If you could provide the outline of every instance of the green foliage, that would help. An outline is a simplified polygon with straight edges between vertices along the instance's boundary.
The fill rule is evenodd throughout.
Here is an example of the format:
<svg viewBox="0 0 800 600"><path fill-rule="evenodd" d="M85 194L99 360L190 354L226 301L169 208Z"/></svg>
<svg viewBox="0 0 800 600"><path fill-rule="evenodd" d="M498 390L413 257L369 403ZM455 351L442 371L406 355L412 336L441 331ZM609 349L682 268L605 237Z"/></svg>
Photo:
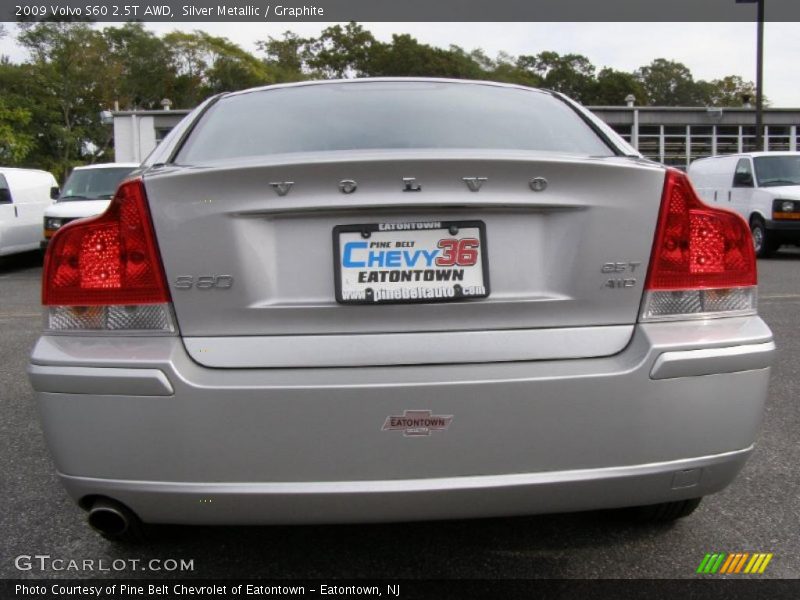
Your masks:
<svg viewBox="0 0 800 600"><path fill-rule="evenodd" d="M168 50L170 64L173 70L171 100L178 106L194 106L210 95L226 91L233 91L275 82L275 78L268 65L225 38L215 37L201 31L188 32L174 31L164 36L163 43Z"/></svg>
<svg viewBox="0 0 800 600"><path fill-rule="evenodd" d="M651 105L660 106L686 106L697 105L702 97L701 88L694 81L690 70L684 64L660 58L654 60L651 64L640 68L635 73L643 88L646 95L646 102Z"/></svg>
<svg viewBox="0 0 800 600"><path fill-rule="evenodd" d="M176 67L173 62L172 54L164 41L145 29L141 23L127 23L120 27L108 27L103 32L108 44L109 54L106 58L106 68L113 74L109 81L110 89L114 101L123 109L158 109L163 98L174 99L175 89Z"/></svg>
<svg viewBox="0 0 800 600"><path fill-rule="evenodd" d="M721 79L713 80L709 85L707 95L709 104L714 106L729 107L740 107L744 104L743 97L749 96L751 103L755 104L756 91L753 82L745 81L739 76L735 75L731 75ZM768 101L765 97L763 100L764 106L768 105Z"/></svg>
<svg viewBox="0 0 800 600"><path fill-rule="evenodd" d="M267 41L257 42L257 47L267 55L266 64L274 75L276 83L300 81L306 79L306 74L310 69L304 60L305 48L313 41L301 38L291 31L285 31L281 40L270 37Z"/></svg>
<svg viewBox="0 0 800 600"><path fill-rule="evenodd" d="M0 163L45 167L62 179L72 165L113 159L113 131L100 123L99 112L106 109L158 109L165 98L176 108L192 108L211 94L266 84L328 78L395 76L424 76L498 81L560 91L588 105L623 105L628 94L633 94L638 105L741 106L743 93L754 97L753 84L733 75L708 82L695 80L687 66L661 57L631 73L596 67L584 55L547 51L515 57L503 52L492 58L479 48L469 51L457 46L441 48L425 44L407 34L395 34L389 42L378 41L364 26L354 22L327 27L317 37L303 38L287 30L280 38L269 38L257 44L258 54L252 54L226 38L213 36L201 31L175 31L159 37L137 22L99 29L89 23L19 23L18 43L29 52L29 60L19 65L0 57ZM9 33L0 25L0 37Z"/></svg>
<svg viewBox="0 0 800 600"><path fill-rule="evenodd" d="M400 35L394 34L390 44L378 43L373 45L361 72L365 76L383 77L393 76L406 77L421 76L470 79L483 79L485 74L474 59L459 48L455 47L445 50L420 43L411 36L406 34Z"/></svg>
<svg viewBox="0 0 800 600"><path fill-rule="evenodd" d="M304 60L312 70L317 70L327 78L343 78L349 76L363 76L369 73L367 65L373 48L377 43L371 33L356 23L350 22L343 29L339 24L323 30L318 38L306 40L304 44Z"/></svg>
<svg viewBox="0 0 800 600"><path fill-rule="evenodd" d="M597 106L612 106L625 104L627 95L634 95L636 103L643 104L647 99L646 93L640 81L632 74L604 67L597 75L590 98L586 102Z"/></svg>
<svg viewBox="0 0 800 600"><path fill-rule="evenodd" d="M20 166L34 147L34 137L26 132L27 128L31 121L31 112L23 108L6 106L4 100L0 97L0 164L14 166Z"/></svg>
<svg viewBox="0 0 800 600"><path fill-rule="evenodd" d="M570 54L561 56L555 52L543 52L534 57L525 57L530 69L542 79L542 87L563 93L581 102L586 102L591 94L595 78L594 74L595 68L584 55Z"/></svg>
<svg viewBox="0 0 800 600"><path fill-rule="evenodd" d="M18 36L18 42L31 53L31 61L27 67L28 80L21 82L17 92L24 97L38 99L28 108L35 113L33 120L43 129L44 137L39 139L39 151L45 155L42 160L61 179L74 164L92 162L100 157L94 151L104 145L106 133L99 122L98 113L109 101L109 71L103 67L108 51L108 46L103 35L84 23L67 23L41 22L34 24L20 24L21 32Z"/></svg>

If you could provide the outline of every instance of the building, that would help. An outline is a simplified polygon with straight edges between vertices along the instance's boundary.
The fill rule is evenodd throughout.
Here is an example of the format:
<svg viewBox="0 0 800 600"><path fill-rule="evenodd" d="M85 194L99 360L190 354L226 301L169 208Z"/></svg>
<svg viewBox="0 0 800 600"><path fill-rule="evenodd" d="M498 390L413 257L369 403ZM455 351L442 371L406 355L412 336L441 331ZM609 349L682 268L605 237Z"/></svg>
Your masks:
<svg viewBox="0 0 800 600"><path fill-rule="evenodd" d="M140 162L163 140L167 133L181 121L190 111L186 110L145 110L141 111L119 111L113 112L113 122L115 157L115 162Z"/></svg>
<svg viewBox="0 0 800 600"><path fill-rule="evenodd" d="M695 159L709 156L762 150L769 151L796 151L800 145L800 108L785 109L781 108L764 109L763 120L765 127L762 148L756 148L755 123L755 110L751 108L657 107L615 107L590 107L592 111L647 157L667 165L685 169Z"/></svg>
<svg viewBox="0 0 800 600"><path fill-rule="evenodd" d="M647 157L667 165L685 169L694 159L720 154L755 151L755 109L745 108L666 107L608 106L589 108ZM151 110L147 111L119 111L113 113L114 138L117 161L140 162L189 111L185 110ZM764 110L763 118L765 130L762 149L774 151L796 151L800 145L800 108L770 108Z"/></svg>

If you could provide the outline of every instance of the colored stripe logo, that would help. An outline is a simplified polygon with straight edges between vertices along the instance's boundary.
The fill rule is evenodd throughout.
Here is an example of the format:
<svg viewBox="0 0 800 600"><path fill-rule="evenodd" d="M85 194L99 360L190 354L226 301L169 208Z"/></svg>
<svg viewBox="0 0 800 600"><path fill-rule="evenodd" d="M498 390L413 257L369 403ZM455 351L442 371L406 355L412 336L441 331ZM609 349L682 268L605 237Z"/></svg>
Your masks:
<svg viewBox="0 0 800 600"><path fill-rule="evenodd" d="M767 566L773 557L773 553L706 553L696 571L699 574L763 574Z"/></svg>

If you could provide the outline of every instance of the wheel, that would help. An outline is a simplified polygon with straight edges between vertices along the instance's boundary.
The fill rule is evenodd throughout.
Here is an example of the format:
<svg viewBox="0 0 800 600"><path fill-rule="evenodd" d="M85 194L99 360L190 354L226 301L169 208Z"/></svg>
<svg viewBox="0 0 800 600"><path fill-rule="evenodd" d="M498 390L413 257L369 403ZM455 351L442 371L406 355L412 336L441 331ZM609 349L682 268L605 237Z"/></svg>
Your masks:
<svg viewBox="0 0 800 600"><path fill-rule="evenodd" d="M669 502L659 504L635 507L631 509L632 516L635 521L642 523L663 523L672 521L689 516L695 511L701 502L702 498L694 498L692 499Z"/></svg>
<svg viewBox="0 0 800 600"><path fill-rule="evenodd" d="M768 235L764 221L758 217L752 217L750 226L755 251L757 258L765 258L771 256L777 251L779 244L775 243L773 236Z"/></svg>

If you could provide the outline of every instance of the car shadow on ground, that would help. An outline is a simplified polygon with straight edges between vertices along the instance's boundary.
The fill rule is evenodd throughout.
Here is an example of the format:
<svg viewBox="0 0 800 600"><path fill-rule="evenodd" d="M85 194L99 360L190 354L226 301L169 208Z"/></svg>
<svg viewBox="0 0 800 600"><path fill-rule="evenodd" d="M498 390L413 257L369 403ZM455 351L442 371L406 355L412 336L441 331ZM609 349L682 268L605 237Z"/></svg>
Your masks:
<svg viewBox="0 0 800 600"><path fill-rule="evenodd" d="M625 546L639 540L655 539L677 525L636 523L626 509L579 513L488 519L359 525L229 527L147 526L147 542L129 546L111 541L113 554L138 556L147 555L193 558L196 570L191 573L169 573L171 577L251 576L289 578L472 578L476 577L537 578L586 577L586 565L575 564L576 552L615 552L614 546Z"/></svg>
<svg viewBox="0 0 800 600"><path fill-rule="evenodd" d="M796 260L800 259L800 247L794 246L784 246L770 257L762 260Z"/></svg>
<svg viewBox="0 0 800 600"><path fill-rule="evenodd" d="M42 266L42 255L40 250L0 257L0 275L8 274Z"/></svg>

